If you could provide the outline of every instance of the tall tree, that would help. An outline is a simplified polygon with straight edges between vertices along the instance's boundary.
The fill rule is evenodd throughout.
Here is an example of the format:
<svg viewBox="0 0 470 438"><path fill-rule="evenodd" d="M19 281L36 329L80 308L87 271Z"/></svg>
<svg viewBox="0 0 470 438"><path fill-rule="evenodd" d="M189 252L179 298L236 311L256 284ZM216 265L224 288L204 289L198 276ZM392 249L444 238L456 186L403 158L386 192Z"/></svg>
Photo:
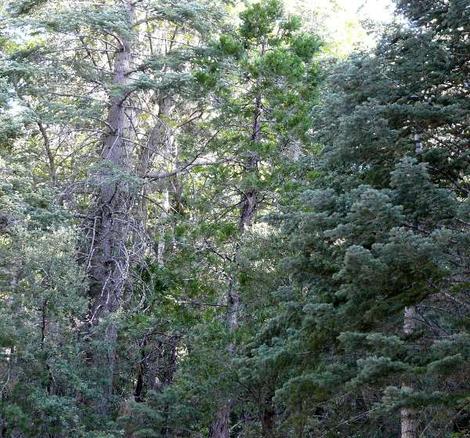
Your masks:
<svg viewBox="0 0 470 438"><path fill-rule="evenodd" d="M251 4L240 15L240 25L236 31L222 35L211 56L211 62L196 74L201 84L210 86L217 100L216 115L212 124L217 133L214 152L226 163L222 165L224 179L230 178L229 192L225 187L220 206L230 215L225 221L233 230L227 241L228 259L226 306L226 323L230 336L234 338L243 318L242 290L243 264L241 254L245 241L255 234L257 213L268 211L270 203L276 202L278 178L286 161L291 163L293 150L299 147L299 142L304 139L309 126L309 112L314 100L318 78L316 65L313 59L320 46L318 38L314 35L301 31L301 20L297 17L286 17L281 1L272 0ZM211 437L228 437L231 407L235 402L233 393L221 406L211 427ZM264 432L269 435L272 427L272 409L267 407L268 411L262 414ZM231 355L235 354L236 344L232 341L227 348ZM227 209L226 204L238 206L238 213L234 210Z"/></svg>
<svg viewBox="0 0 470 438"><path fill-rule="evenodd" d="M26 136L35 140L39 159L32 165L61 190L60 201L68 206L82 221L83 234L81 259L88 273L90 307L87 319L88 330L80 329L89 341L87 349L91 367L89 379L94 382L95 390L82 395L84 400L93 400L91 414L112 415L118 404L115 396L116 348L119 320L123 314L123 302L134 302L133 295L135 280L145 264L144 256L155 258L151 233L160 213L148 200L158 203L169 185L165 181L190 168L189 164L176 168L178 159L170 148L176 125L189 130L197 105L197 98L187 86L193 80L189 72L199 46L224 13L220 4L211 2L119 1L106 2L14 2L9 5L10 21L7 25L6 56L1 70L13 92L11 98L25 115ZM24 39L13 31L14 25L24 30ZM171 120L172 114L181 119L176 123ZM184 93L187 100L178 99Z"/></svg>
<svg viewBox="0 0 470 438"><path fill-rule="evenodd" d="M283 302L250 347L247 363L253 371L267 365L281 377L276 395L283 433L320 434L333 430L346 437L355 434L363 436L389 435L416 436L421 433L436 435L463 432L466 386L461 379L468 363L468 354L462 348L468 336L463 323L466 312L465 276L468 254L462 245L468 238L468 225L463 218L466 212L468 159L465 143L465 124L468 117L465 81L462 67L467 61L466 38L457 37L467 27L459 28L459 23L468 23L467 11L460 2L445 5L407 2L402 7L413 19L412 25L394 29L380 42L374 56L358 55L334 69L325 92L325 100L316 110L316 138L326 146L317 161L318 177L301 199L304 205L297 215L288 210L285 225L290 234L292 254L286 259L287 271L294 281L282 294Z"/></svg>

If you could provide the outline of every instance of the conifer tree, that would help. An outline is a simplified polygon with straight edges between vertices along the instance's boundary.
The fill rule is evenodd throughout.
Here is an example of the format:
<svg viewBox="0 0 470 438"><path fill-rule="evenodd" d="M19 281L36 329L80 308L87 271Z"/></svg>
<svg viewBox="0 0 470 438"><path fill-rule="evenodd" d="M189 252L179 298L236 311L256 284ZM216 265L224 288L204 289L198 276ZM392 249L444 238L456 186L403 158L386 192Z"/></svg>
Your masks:
<svg viewBox="0 0 470 438"><path fill-rule="evenodd" d="M461 378L468 368L467 333L464 327L465 311L465 266L468 262L468 251L464 250L469 227L464 218L467 207L468 152L465 147L465 121L468 117L465 80L461 68L466 61L468 39L457 38L457 33L467 32L467 11L461 2L452 2L447 6L405 2L402 7L413 19L411 26L394 29L381 41L374 56L360 55L338 66L331 75L324 102L316 109L317 137L325 146L318 161L321 173L312 186L301 198L304 205L300 213L287 216L286 226L290 233L292 255L286 259L286 269L295 281L282 295L284 302L252 344L247 361L248 372L267 364L283 379L275 396L282 419L281 433L314 435L335 431L344 436L417 436L421 433L438 436L448 433L463 433L466 387Z"/></svg>
<svg viewBox="0 0 470 438"><path fill-rule="evenodd" d="M6 9L10 14L4 43L5 55L1 74L8 82L10 97L24 114L25 135L39 156L32 164L40 176L50 180L61 192L57 198L79 217L82 231L80 260L88 274L89 311L86 320L87 328L80 326L80 337L88 341L81 346L86 349L91 390L82 393L83 409L92 418L97 415L109 419L116 416L120 401L116 394L118 369L116 365L118 327L125 313L123 303L137 303L139 272L158 258L150 234L159 214L158 210L149 208L148 198L158 204L167 179L189 169L189 164L175 168L181 158L172 156L168 149L176 124L170 119L175 115L185 129L190 128L196 98L188 86L192 80L189 70L192 61L197 55L197 47L223 15L220 3L209 2L172 2L160 1L130 2L116 0L108 2L10 2ZM25 32L21 39L13 30L14 25ZM133 379L132 372L127 378L126 391ZM90 420L89 427L97 427L96 423ZM109 427L101 420L103 429ZM185 94L186 100L178 99Z"/></svg>
<svg viewBox="0 0 470 438"><path fill-rule="evenodd" d="M232 237L226 242L234 246L229 251L228 281L226 298L228 331L233 338L243 319L243 264L241 252L246 241L256 234L257 213L265 211L269 202L276 202L278 178L286 161L292 163L292 156L299 154L299 143L304 139L309 126L309 112L314 100L318 78L316 64L313 59L320 46L318 38L314 35L301 31L301 20L297 17L284 15L281 1L273 0L252 4L240 14L241 25L235 32L223 34L214 49L217 59L196 74L201 84L210 86L218 100L215 110L217 115L213 124L219 135L214 144L216 153L230 162L224 177L231 178L232 189L241 198L234 204L240 209L233 219L228 215L227 221L233 230ZM235 402L233 394L220 407L210 431L210 437L229 437L230 408ZM263 428L267 430L272 429L272 408L267 403ZM236 344L230 343L228 349L232 356L235 352ZM233 195L225 191L225 197L233 204Z"/></svg>
<svg viewBox="0 0 470 438"><path fill-rule="evenodd" d="M316 35L306 31L301 18L284 13L302 2L275 0L234 1L228 0L6 0L0 3L0 348L0 438L221 437L464 437L468 432L469 337L468 332L468 118L469 10L464 0L395 0L400 18L385 30L375 49L335 61L338 47L321 45ZM319 26L320 13L308 26Z"/></svg>

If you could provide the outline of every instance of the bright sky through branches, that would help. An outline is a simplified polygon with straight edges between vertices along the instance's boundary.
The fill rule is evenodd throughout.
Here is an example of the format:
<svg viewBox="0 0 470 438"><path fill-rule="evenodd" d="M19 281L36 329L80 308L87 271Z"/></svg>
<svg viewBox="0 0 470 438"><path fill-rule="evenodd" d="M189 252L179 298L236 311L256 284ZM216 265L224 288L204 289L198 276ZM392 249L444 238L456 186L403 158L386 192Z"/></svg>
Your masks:
<svg viewBox="0 0 470 438"><path fill-rule="evenodd" d="M392 20L393 16L393 4L391 0L337 0L337 3L345 8L345 9L362 17L366 17L375 21L384 22L388 22Z"/></svg>
<svg viewBox="0 0 470 438"><path fill-rule="evenodd" d="M319 33L324 39L330 43L330 48L339 56L344 56L359 47L365 48L374 46L377 34L374 34L373 29L379 30L392 21L394 9L393 0L284 0L285 7L289 12L301 15L312 30Z"/></svg>

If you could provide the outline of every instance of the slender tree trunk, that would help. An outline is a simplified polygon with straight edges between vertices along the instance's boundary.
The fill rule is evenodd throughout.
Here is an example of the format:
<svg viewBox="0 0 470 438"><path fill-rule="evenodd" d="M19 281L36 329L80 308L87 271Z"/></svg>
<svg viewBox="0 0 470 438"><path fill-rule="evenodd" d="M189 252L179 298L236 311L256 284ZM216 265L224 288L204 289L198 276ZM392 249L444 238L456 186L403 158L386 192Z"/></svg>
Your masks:
<svg viewBox="0 0 470 438"><path fill-rule="evenodd" d="M102 375L100 379L103 383L101 400L96 407L98 413L104 415L108 412L112 391L115 362L115 353L117 334L117 326L113 317L119 309L124 289L128 283L129 267L129 253L127 245L129 233L129 215L134 199L134 189L126 178L131 169L130 125L129 120L132 115L126 108L126 97L127 74L132 63L131 40L121 35L119 50L116 54L114 64L114 86L122 91L110 97L110 102L107 123L109 130L103 141L100 170L96 176L98 191L92 211L92 226L89 235L89 251L87 266L90 282L90 296L92 301L89 316L89 322L104 347L93 354L93 364ZM134 19L133 2L126 0L124 5L130 29Z"/></svg>
<svg viewBox="0 0 470 438"><path fill-rule="evenodd" d="M165 123L165 119L171 116L174 108L173 100L167 96L160 96L155 99L155 110L158 114L158 118L149 135L149 139L146 146L142 148L139 155L138 174L143 178L149 171L157 154L164 158L165 162L162 170L172 172L176 158L176 150L175 141L172 129ZM134 389L134 397L136 401L143 401L148 390L156 390L157 365L154 361L158 361L156 354L160 347L156 338L147 332L141 342L141 360L137 368L137 374L136 385ZM164 231L170 214L171 185L169 181L164 181L163 186L160 190L163 198L161 211L159 211L160 229L159 237L155 251L157 264L163 268L164 263L166 244ZM148 185L142 186L142 197L137 214L140 218L139 230L145 236L135 238L141 240L150 240L146 229Z"/></svg>
<svg viewBox="0 0 470 438"><path fill-rule="evenodd" d="M241 238L245 232L249 230L254 220L258 205L259 190L255 187L247 187L242 195L239 222L239 237ZM227 324L228 328L231 333L235 332L239 325L239 314L241 303L240 294L237 279L236 281L237 272L231 273L227 293ZM211 426L209 434L210 438L228 438L230 434L230 414L233 402L232 400L227 400L219 409ZM262 108L260 95L255 100L255 105L251 137L251 142L255 143L260 140L261 121L260 123ZM244 173L247 176L257 172L259 159L258 155L256 151L249 151L245 160ZM239 257L240 245L237 241L234 258L237 263ZM235 344L230 344L228 348L230 354L235 354Z"/></svg>
<svg viewBox="0 0 470 438"><path fill-rule="evenodd" d="M407 407L403 407L400 412L401 420L401 438L417 438L418 436L417 429L418 431L417 411L413 408ZM411 335L414 331L417 325L416 310L414 306L405 308L403 330L406 335ZM402 384L402 388L407 389L412 389L413 385L412 382L407 382Z"/></svg>
<svg viewBox="0 0 470 438"><path fill-rule="evenodd" d="M140 149L137 173L144 180L153 164L156 154L165 160L162 166L162 172L170 172L174 170L177 159L177 147L175 141L173 130L166 124L165 120L171 116L175 106L173 100L167 96L160 96L155 98L155 111L158 116L154 125L149 134L148 141L145 146ZM163 229L171 208L170 203L172 185L169 178L161 183L162 203L162 208L159 212L159 217ZM143 184L141 198L139 208L137 215L140 219L140 226L143 235L142 239L148 239L148 232L146 228L147 216L147 196L150 191L149 184ZM164 233L160 233L160 237L156 245L152 241L152 247L154 248L157 259L157 263L162 266L165 249L165 241L163 237ZM173 179L177 179L176 175Z"/></svg>
<svg viewBox="0 0 470 438"><path fill-rule="evenodd" d="M41 135L43 139L44 147L46 153L47 159L47 163L49 172L49 176L52 186L57 186L57 172L54 155L52 151L50 140L49 136L45 127L41 122L37 122Z"/></svg>
<svg viewBox="0 0 470 438"><path fill-rule="evenodd" d="M243 194L242 199L242 205L240 214L239 225L240 235L242 235L252 224L258 205L258 189L255 187L248 187ZM251 137L251 142L255 143L260 140L261 128L261 98L258 96L255 101L255 107L254 114ZM245 161L245 165L244 172L246 176L257 172L259 159L258 155L256 151L249 151Z"/></svg>
<svg viewBox="0 0 470 438"><path fill-rule="evenodd" d="M164 97L159 100L159 126L157 127L159 135L160 150L165 162L162 170L169 172L173 171L177 160L175 139L172 131L167 125L165 120L173 113L174 106L170 98ZM162 210L160 216L160 237L158 241L157 256L157 261L160 266L163 266L166 247L165 229L167 228L167 223L171 210L171 184L169 178L164 182L162 194L163 199L162 204Z"/></svg>
<svg viewBox="0 0 470 438"><path fill-rule="evenodd" d="M418 424L417 413L415 409L408 407L403 407L400 412L401 420L401 438L418 438ZM415 306L410 306L405 308L404 312L403 327L403 331L406 336L412 335L416 328L418 322L416 308ZM418 131L414 136L415 146L415 152L418 157L423 153L423 146L421 140L421 136ZM413 390L413 382L402 382L402 388L404 389Z"/></svg>

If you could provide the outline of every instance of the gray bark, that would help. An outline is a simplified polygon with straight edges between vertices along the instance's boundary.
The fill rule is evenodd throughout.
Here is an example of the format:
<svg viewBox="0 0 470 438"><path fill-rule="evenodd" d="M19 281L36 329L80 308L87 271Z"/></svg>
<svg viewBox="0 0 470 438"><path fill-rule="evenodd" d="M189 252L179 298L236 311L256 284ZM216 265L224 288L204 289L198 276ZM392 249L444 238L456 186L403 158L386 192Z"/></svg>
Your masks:
<svg viewBox="0 0 470 438"><path fill-rule="evenodd" d="M155 125L151 128L148 138L147 144L141 147L138 158L137 174L144 180L148 180L142 186L140 200L136 214L138 221L135 228L136 232L140 234L135 236L135 240L141 241L141 248L154 248L156 255L158 264L163 266L163 256L165 249L165 242L160 238L156 246L153 237L149 239L149 234L155 234L147 230L147 217L148 195L154 189L149 185L153 183L147 178L151 168L155 165L156 155L165 160L165 164L162 170L173 169L177 154L173 130L165 123L165 119L171 116L174 109L174 102L169 96L159 96L154 98L155 112ZM159 183L158 190L162 192L162 208L159 212L160 221L165 222L170 210L170 185L165 177L165 181Z"/></svg>
<svg viewBox="0 0 470 438"><path fill-rule="evenodd" d="M127 245L129 233L129 215L135 197L132 185L126 177L129 173L131 168L130 126L129 119L132 115L126 108L125 87L128 83L127 74L132 63L131 40L121 35L119 50L116 54L114 62L114 76L113 85L123 91L110 97L107 124L109 130L103 140L103 145L100 156L100 169L96 175L97 193L90 217L92 223L88 235L89 244L87 266L90 285L89 290L91 303L88 322L104 347L92 355L93 364L102 375L103 386L102 391L102 400L96 408L98 413L107 414L112 393L117 333L117 327L113 317L119 309L124 290L128 283L129 269L129 253ZM134 18L133 4L129 1L123 2L130 28Z"/></svg>
<svg viewBox="0 0 470 438"><path fill-rule="evenodd" d="M400 411L401 423L401 438L418 438L418 427L417 414L416 409L404 406ZM416 310L414 306L409 307L405 308L404 314L403 331L406 335L411 335L417 327L417 317ZM405 382L401 385L403 389L413 389L413 385L412 382Z"/></svg>
<svg viewBox="0 0 470 438"><path fill-rule="evenodd" d="M229 404L224 404L218 411L215 419L210 428L209 435L212 438L229 438L229 434L230 412L231 408Z"/></svg>
<svg viewBox="0 0 470 438"><path fill-rule="evenodd" d="M160 390L170 383L176 370L176 349L178 342L177 336L161 341L158 334L146 333L140 343L141 349L141 359L137 371L136 384L134 390L134 400L143 402L149 390ZM160 164L162 171L172 172L174 168L178 152L173 130L165 121L173 113L175 106L174 101L168 96L156 96L155 101L155 111L157 115L154 126L151 130L146 147L142 148L139 155L139 167L138 172L141 177L145 177L153 165L157 154L164 162ZM155 250L156 261L160 267L164 267L166 249L165 232L171 213L171 200L174 195L174 186L177 176L172 179L167 178L159 183L157 190L161 192L162 204L159 213L159 222L156 226L160 235ZM142 198L139 206L141 221L141 228L146 229L147 193L151 191L151 187L144 185L142 189ZM146 237L149 233L145 230L141 231Z"/></svg>
<svg viewBox="0 0 470 438"><path fill-rule="evenodd" d="M418 435L417 431L416 410L409 408L401 408L401 438L416 438Z"/></svg>

